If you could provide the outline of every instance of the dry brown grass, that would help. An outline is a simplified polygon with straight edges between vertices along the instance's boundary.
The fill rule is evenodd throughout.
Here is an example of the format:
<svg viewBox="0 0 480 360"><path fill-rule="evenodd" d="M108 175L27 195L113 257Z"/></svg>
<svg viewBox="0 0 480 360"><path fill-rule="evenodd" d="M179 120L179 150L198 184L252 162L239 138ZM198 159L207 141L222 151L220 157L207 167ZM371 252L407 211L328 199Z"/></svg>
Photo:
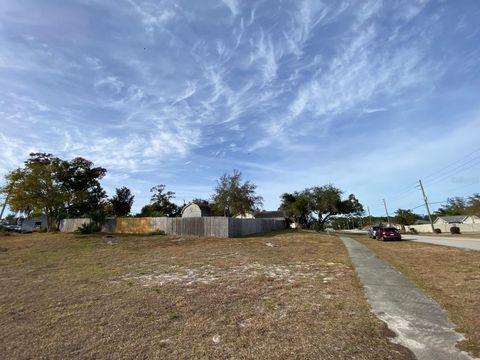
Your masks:
<svg viewBox="0 0 480 360"><path fill-rule="evenodd" d="M337 237L307 233L281 233L272 235L238 239L222 239L145 236L92 236L35 234L0 237L0 284L0 352L3 358L149 358L314 359L399 359L412 358L408 351L389 342L383 325L370 311L345 249Z"/></svg>
<svg viewBox="0 0 480 360"><path fill-rule="evenodd" d="M450 318L457 326L457 330L465 335L466 339L459 343L459 348L480 357L480 251L467 251L455 248L406 241L396 242L383 242L372 240L365 236L351 236L363 243L404 274L420 287L424 289L429 295L446 309Z"/></svg>

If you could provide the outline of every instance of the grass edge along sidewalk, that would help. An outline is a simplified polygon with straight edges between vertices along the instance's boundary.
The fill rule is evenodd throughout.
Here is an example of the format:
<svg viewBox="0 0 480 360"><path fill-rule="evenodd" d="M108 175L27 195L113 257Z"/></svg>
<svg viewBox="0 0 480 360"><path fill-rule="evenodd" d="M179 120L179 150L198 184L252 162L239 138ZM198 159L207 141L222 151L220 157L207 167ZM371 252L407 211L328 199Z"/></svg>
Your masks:
<svg viewBox="0 0 480 360"><path fill-rule="evenodd" d="M458 348L480 358L480 319L478 307L480 303L480 251L468 251L456 248L408 241L401 241L383 242L370 239L366 236L352 235L350 237L361 242L396 269L402 273L438 303L447 311L449 319L456 325L456 330L465 335L466 339L458 343Z"/></svg>

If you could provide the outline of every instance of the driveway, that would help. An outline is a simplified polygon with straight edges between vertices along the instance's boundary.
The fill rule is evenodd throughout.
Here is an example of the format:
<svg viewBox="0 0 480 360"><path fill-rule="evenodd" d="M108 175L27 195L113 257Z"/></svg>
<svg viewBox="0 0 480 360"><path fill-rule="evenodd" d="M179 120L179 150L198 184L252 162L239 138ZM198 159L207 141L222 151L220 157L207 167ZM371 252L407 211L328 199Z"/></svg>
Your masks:
<svg viewBox="0 0 480 360"><path fill-rule="evenodd" d="M480 239L469 238L459 237L451 237L447 238L443 237L428 236L414 235L402 235L403 239L411 241L427 243L454 247L471 250L475 250L480 251Z"/></svg>

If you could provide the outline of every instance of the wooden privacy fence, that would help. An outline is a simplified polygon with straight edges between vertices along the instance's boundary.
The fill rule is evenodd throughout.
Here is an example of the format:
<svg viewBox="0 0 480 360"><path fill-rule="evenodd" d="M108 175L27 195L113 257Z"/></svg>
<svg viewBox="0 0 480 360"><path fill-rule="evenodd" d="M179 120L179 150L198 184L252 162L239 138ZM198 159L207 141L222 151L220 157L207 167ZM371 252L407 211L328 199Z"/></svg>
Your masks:
<svg viewBox="0 0 480 360"><path fill-rule="evenodd" d="M121 233L134 233L141 234L161 230L170 235L187 235L211 237L236 237L259 233L266 233L286 228L285 221L273 219L240 219L224 217L202 217L180 218L154 217L132 218L123 218L111 219L103 226L102 231L106 232ZM73 232L81 225L90 219L66 219L61 221L60 231L65 232Z"/></svg>

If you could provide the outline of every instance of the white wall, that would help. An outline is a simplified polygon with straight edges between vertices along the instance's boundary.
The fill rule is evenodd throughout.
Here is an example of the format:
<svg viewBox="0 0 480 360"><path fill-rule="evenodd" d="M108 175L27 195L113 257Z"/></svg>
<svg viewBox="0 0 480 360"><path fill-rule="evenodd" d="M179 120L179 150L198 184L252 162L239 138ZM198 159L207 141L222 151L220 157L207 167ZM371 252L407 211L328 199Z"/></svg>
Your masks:
<svg viewBox="0 0 480 360"><path fill-rule="evenodd" d="M473 224L455 224L458 228L459 227L461 232L480 232L480 223L475 223ZM416 229L419 233L432 233L432 229L430 224L426 224L422 225L413 225L405 227L407 232L412 228ZM435 224L434 223L434 227L440 229L444 233L450 233L450 229L454 224L437 224L439 223Z"/></svg>

